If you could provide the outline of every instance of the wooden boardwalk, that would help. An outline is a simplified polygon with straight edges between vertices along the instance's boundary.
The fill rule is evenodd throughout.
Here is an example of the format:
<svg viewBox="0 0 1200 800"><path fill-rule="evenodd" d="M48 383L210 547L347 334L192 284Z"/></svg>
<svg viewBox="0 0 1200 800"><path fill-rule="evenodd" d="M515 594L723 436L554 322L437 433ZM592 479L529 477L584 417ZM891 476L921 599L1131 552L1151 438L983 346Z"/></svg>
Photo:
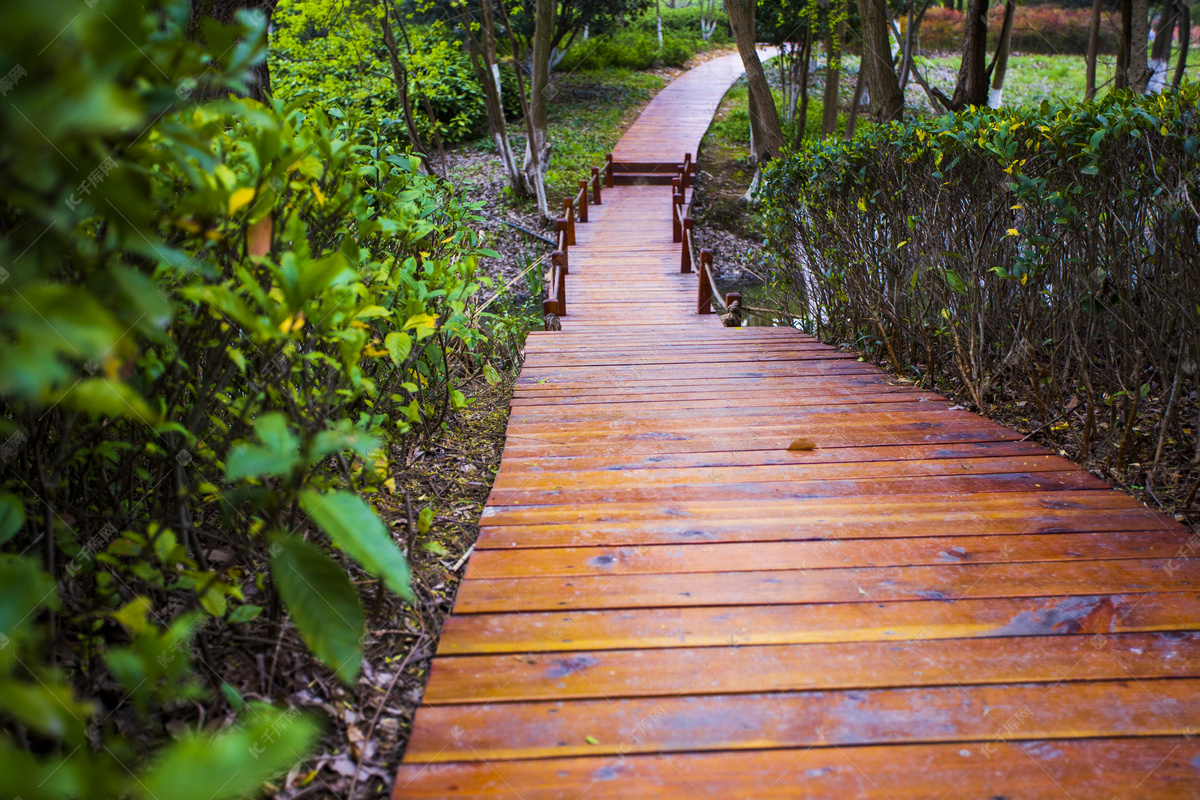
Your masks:
<svg viewBox="0 0 1200 800"><path fill-rule="evenodd" d="M714 316L696 314L697 275L680 273L680 245L672 243L669 186L619 186L605 191L570 251L567 310L562 331L532 334L512 407L505 453L395 786L394 798L920 798L1200 798L1200 563L1190 531L1017 434L788 328L723 328ZM677 161L696 148L720 96L741 71L735 56L697 68L660 93L616 150L617 161ZM815 442L813 450L787 450L797 437Z"/></svg>

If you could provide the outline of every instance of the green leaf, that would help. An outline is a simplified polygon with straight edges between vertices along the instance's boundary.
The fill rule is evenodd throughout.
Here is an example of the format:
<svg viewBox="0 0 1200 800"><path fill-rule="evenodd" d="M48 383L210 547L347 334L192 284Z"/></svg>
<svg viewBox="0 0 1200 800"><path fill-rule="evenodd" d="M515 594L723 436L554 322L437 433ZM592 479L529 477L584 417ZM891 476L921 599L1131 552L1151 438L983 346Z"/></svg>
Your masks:
<svg viewBox="0 0 1200 800"><path fill-rule="evenodd" d="M0 635L11 636L19 627L30 623L37 608L41 605L57 607L54 582L40 568L37 563L29 559L8 555L0 555Z"/></svg>
<svg viewBox="0 0 1200 800"><path fill-rule="evenodd" d="M256 420L254 426L261 445L239 444L232 447L226 461L226 479L232 481L253 477L287 475L300 464L299 441L289 429L286 418L280 413L270 413Z"/></svg>
<svg viewBox="0 0 1200 800"><path fill-rule="evenodd" d="M393 362L398 365L402 364L409 355L412 348L412 339L406 333L395 331L388 334L385 338L385 346Z"/></svg>
<svg viewBox="0 0 1200 800"><path fill-rule="evenodd" d="M322 431L313 438L309 445L306 457L309 464L320 461L333 453L351 449L364 458L370 459L379 451L380 443L377 438L348 426Z"/></svg>
<svg viewBox="0 0 1200 800"><path fill-rule="evenodd" d="M238 606L232 610L227 618L228 623L239 624L249 622L253 620L259 616L263 609L261 606L247 604Z"/></svg>
<svg viewBox="0 0 1200 800"><path fill-rule="evenodd" d="M163 749L148 772L139 779L131 782L131 789L144 800L218 800L258 795L264 782L284 772L307 753L317 740L318 727L314 720L293 707L284 711L256 702L239 725L214 734L191 734Z"/></svg>
<svg viewBox="0 0 1200 800"><path fill-rule="evenodd" d="M8 541L18 532L25 522L25 515L23 503L15 494L0 492L0 545Z"/></svg>
<svg viewBox="0 0 1200 800"><path fill-rule="evenodd" d="M944 273L945 279L951 290L960 295L967 295L967 286L961 277L951 270L945 268Z"/></svg>
<svg viewBox="0 0 1200 800"><path fill-rule="evenodd" d="M408 565L403 554L371 507L358 495L343 491L321 494L308 489L300 493L301 506L310 517L330 538L335 544L349 554L369 573L382 579L393 592L407 599L412 599Z"/></svg>
<svg viewBox="0 0 1200 800"><path fill-rule="evenodd" d="M274 543L277 551L271 560L271 572L280 595L305 643L320 660L332 669L349 686L357 675L362 657L361 639L365 634L364 612L356 590L342 569L316 547L296 537L280 536Z"/></svg>
<svg viewBox="0 0 1200 800"><path fill-rule="evenodd" d="M57 739L63 737L77 721L91 716L95 712L91 706L74 700L69 686L59 683L52 685L41 683L25 683L9 680L0 682L0 711L22 724L46 736Z"/></svg>
<svg viewBox="0 0 1200 800"><path fill-rule="evenodd" d="M81 381L58 397L64 407L102 417L123 417L137 419L148 424L154 424L158 418L143 398L125 383L104 378L92 378Z"/></svg>

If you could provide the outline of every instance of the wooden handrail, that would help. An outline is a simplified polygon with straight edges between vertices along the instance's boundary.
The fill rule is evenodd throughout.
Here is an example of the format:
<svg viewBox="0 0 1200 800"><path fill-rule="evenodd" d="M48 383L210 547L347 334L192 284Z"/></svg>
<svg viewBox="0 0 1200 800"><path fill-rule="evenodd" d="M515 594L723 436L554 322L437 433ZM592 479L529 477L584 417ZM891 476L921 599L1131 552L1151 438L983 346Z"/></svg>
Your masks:
<svg viewBox="0 0 1200 800"><path fill-rule="evenodd" d="M673 242L678 243L682 241L682 209L684 201L684 195L680 192L675 192L672 197L673 210L672 217L672 228Z"/></svg>
<svg viewBox="0 0 1200 800"><path fill-rule="evenodd" d="M556 221L556 227L558 234L558 248L557 252L561 253L565 271L568 260L569 239L567 235L567 229L565 220L560 219Z"/></svg>
<svg viewBox="0 0 1200 800"><path fill-rule="evenodd" d="M701 249L700 254L701 269L699 279L697 314L712 314L713 289L711 275L711 266L713 254L712 249Z"/></svg>
<svg viewBox="0 0 1200 800"><path fill-rule="evenodd" d="M578 191L575 200L578 209L579 223L588 223L588 181L581 179L578 182Z"/></svg>
<svg viewBox="0 0 1200 800"><path fill-rule="evenodd" d="M693 233L694 221L690 216L683 219L683 231L680 268L681 273L691 273L693 268L692 258L693 246Z"/></svg>
<svg viewBox="0 0 1200 800"><path fill-rule="evenodd" d="M563 198L563 220L566 224L568 245L572 246L576 245L575 226L574 198Z"/></svg>
<svg viewBox="0 0 1200 800"><path fill-rule="evenodd" d="M566 254L561 251L554 251L551 255L552 268L551 277L551 285L548 289L548 293L553 292L557 309L556 313L560 318L567 316L566 293L566 282L565 277L567 273Z"/></svg>

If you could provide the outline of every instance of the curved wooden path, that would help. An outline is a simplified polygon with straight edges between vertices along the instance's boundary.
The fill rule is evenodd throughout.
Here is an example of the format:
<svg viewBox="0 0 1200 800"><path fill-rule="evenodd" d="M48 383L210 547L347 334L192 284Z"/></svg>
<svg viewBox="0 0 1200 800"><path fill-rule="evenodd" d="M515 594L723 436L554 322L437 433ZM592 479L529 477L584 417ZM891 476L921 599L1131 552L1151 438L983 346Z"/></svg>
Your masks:
<svg viewBox="0 0 1200 800"><path fill-rule="evenodd" d="M1200 792L1200 562L1191 532L1023 437L788 328L729 328L696 311L697 275L680 273L680 245L672 243L670 187L617 185L576 229L562 332L533 333L514 400L504 458L395 785L394 798L932 798L1184 798ZM677 161L697 147L717 102L741 70L735 56L698 67L660 93L616 149L617 162ZM788 450L797 437L815 442L815 450Z"/></svg>

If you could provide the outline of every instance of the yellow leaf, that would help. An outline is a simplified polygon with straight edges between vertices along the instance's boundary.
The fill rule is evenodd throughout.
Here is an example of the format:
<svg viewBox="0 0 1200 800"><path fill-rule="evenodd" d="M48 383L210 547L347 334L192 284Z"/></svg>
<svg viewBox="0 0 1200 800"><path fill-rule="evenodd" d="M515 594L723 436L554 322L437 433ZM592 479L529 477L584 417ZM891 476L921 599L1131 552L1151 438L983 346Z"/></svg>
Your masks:
<svg viewBox="0 0 1200 800"><path fill-rule="evenodd" d="M229 199L228 216L232 217L239 210L244 207L254 199L256 193L254 188L247 187L243 187L234 191Z"/></svg>
<svg viewBox="0 0 1200 800"><path fill-rule="evenodd" d="M298 330L304 325L304 316L302 312L297 313L281 322L279 326L279 330L284 333L290 333Z"/></svg>
<svg viewBox="0 0 1200 800"><path fill-rule="evenodd" d="M860 211L866 211L866 205L863 199L859 198L857 201L857 206Z"/></svg>
<svg viewBox="0 0 1200 800"><path fill-rule="evenodd" d="M311 187L314 195L318 201L319 205L323 206L326 202L326 197L320 189L315 182L311 184Z"/></svg>
<svg viewBox="0 0 1200 800"><path fill-rule="evenodd" d="M1007 235L1011 236L1015 236L1019 235L1019 231L1015 228L1011 228L1006 231Z"/></svg>
<svg viewBox="0 0 1200 800"><path fill-rule="evenodd" d="M418 314L408 319L403 326L403 330L407 330L415 328L423 328L436 329L436 318L428 314Z"/></svg>
<svg viewBox="0 0 1200 800"><path fill-rule="evenodd" d="M813 441L803 438L799 438L792 442L787 449L790 451L806 451L815 449L816 445Z"/></svg>
<svg viewBox="0 0 1200 800"><path fill-rule="evenodd" d="M384 488L391 494L396 494L396 482L395 478L388 478L383 484Z"/></svg>

